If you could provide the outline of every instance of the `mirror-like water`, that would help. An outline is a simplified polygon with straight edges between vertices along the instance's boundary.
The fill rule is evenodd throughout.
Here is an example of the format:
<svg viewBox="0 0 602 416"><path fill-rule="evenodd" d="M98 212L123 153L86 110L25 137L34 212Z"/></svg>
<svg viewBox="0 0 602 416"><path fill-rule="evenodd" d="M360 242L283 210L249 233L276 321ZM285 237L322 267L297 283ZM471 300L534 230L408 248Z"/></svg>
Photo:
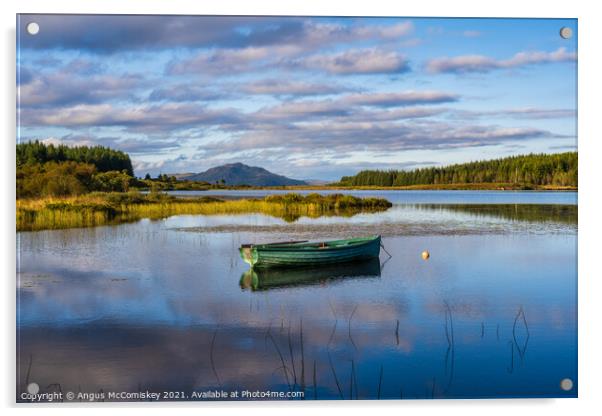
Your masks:
<svg viewBox="0 0 602 416"><path fill-rule="evenodd" d="M577 205L577 192L515 191L470 191L454 190L426 191L390 190L386 191L378 190L300 190L228 190L212 189L205 191L169 191L170 194L181 196L224 196L232 198L262 198L267 195L288 193L293 192L305 195L312 193L316 193L324 195L334 193L348 194L360 197L383 197L395 204L483 204L558 204Z"/></svg>
<svg viewBox="0 0 602 416"><path fill-rule="evenodd" d="M495 205L490 205L491 193L472 192L456 205L439 205L439 192L423 192L415 201L407 196L387 212L343 217L302 218L292 223L262 215L212 216L181 216L109 227L19 233L17 385L21 388L34 381L47 391L160 391L253 390L304 391L306 399L360 398L575 397L577 390L576 265L577 217L574 193L500 193ZM310 270L281 270L250 273L236 250L242 243L311 238L331 238L380 233L391 259L382 250L380 261ZM571 377L576 386L569 392L560 389L560 380ZM427 262L420 255L426 248L432 255Z"/></svg>

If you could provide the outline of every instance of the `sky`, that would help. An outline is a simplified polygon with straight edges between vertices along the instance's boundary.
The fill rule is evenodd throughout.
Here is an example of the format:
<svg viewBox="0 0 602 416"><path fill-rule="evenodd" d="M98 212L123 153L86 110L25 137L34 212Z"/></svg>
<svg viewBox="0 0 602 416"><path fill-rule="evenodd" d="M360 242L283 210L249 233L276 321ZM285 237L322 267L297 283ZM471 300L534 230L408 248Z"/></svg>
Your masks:
<svg viewBox="0 0 602 416"><path fill-rule="evenodd" d="M222 164L240 162L298 179L335 180L363 169L413 169L523 154L574 151L577 147L577 21L573 19L482 19L281 17L90 15L21 15L17 16L17 142L34 140L71 145L103 145L130 153L136 176L197 172ZM41 28L36 35L29 35L25 27L33 21ZM562 26L571 28L574 36L564 40L559 33Z"/></svg>

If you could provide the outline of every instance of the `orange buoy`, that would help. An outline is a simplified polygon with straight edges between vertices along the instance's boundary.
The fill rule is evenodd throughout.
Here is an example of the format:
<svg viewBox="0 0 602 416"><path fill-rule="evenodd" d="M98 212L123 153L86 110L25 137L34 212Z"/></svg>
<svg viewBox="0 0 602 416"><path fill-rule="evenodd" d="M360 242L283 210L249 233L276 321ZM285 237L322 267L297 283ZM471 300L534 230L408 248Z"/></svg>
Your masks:
<svg viewBox="0 0 602 416"><path fill-rule="evenodd" d="M426 250L425 249L422 253L422 257L424 261L425 260L429 259L430 255L430 253Z"/></svg>

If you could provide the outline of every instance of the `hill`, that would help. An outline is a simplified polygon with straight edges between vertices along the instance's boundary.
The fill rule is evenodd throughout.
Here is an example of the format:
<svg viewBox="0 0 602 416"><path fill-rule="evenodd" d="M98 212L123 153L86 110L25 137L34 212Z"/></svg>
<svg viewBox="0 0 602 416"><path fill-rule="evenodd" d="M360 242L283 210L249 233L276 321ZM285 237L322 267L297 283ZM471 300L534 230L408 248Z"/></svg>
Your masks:
<svg viewBox="0 0 602 416"><path fill-rule="evenodd" d="M409 171L397 170L384 171L380 170L368 170L362 171L353 176L342 177L338 185L345 186L405 186L422 185L506 183L545 186L551 185L577 187L578 171L578 155L576 151L556 154L534 154L515 156L492 160L478 161L441 167L423 168Z"/></svg>
<svg viewBox="0 0 602 416"><path fill-rule="evenodd" d="M234 163L211 168L206 171L200 173L182 176L178 178L179 180L202 181L212 183L221 183L232 186L246 185L253 186L278 186L307 185L304 181L287 178L287 177L275 174L261 167L254 167L239 163Z"/></svg>

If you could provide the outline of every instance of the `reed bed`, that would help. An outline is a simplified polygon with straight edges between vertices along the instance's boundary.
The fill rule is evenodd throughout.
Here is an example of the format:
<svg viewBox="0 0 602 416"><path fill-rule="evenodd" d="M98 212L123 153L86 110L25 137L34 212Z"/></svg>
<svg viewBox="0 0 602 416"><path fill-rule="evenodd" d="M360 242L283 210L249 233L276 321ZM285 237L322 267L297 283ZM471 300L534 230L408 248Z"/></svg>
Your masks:
<svg viewBox="0 0 602 416"><path fill-rule="evenodd" d="M16 214L17 231L29 231L100 226L135 221L145 218L156 220L176 215L229 215L249 213L260 213L293 221L303 216L314 217L325 215L352 215L359 212L387 210L392 204L385 199L373 198L359 198L338 194L325 196L314 194L303 196L296 194L272 195L262 199L221 200L211 197L187 198L178 198L165 194L143 194L135 192L127 193L93 193L77 197L33 199L17 199Z"/></svg>

